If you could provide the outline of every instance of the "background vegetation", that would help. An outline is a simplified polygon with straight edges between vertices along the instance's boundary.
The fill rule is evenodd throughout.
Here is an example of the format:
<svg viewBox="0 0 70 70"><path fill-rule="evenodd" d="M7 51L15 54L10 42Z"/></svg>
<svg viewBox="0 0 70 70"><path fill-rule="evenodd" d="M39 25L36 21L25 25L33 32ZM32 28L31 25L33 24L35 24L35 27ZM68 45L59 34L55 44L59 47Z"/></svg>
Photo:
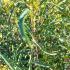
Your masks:
<svg viewBox="0 0 70 70"><path fill-rule="evenodd" d="M70 63L70 0L0 0L0 70L1 70L2 66L5 68L4 70L38 70L68 70ZM7 66L7 69L6 68Z"/></svg>

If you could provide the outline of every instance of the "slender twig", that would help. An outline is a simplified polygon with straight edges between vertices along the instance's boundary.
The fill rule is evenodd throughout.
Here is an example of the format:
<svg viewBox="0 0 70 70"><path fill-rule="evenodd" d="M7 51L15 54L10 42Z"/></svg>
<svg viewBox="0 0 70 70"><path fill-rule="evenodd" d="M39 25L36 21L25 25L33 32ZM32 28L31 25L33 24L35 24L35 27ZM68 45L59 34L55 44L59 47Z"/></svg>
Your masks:
<svg viewBox="0 0 70 70"><path fill-rule="evenodd" d="M27 70L32 70L32 54L28 55L30 56L29 63L29 69Z"/></svg>
<svg viewBox="0 0 70 70"><path fill-rule="evenodd" d="M48 55L57 55L57 53L49 53L43 50L39 44L38 44L34 38L32 38L32 42L37 46L38 46L41 51ZM32 35L32 37L33 37L33 36Z"/></svg>
<svg viewBox="0 0 70 70"><path fill-rule="evenodd" d="M51 68L50 67L50 66L42 64L35 62L31 62L34 64L41 67L48 68L51 70L53 69Z"/></svg>

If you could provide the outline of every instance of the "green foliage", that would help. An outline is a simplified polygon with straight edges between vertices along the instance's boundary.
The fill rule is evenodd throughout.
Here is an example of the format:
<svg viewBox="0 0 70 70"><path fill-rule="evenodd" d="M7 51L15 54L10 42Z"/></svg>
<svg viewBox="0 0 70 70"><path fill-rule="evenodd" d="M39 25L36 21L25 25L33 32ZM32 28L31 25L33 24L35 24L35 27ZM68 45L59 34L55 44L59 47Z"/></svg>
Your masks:
<svg viewBox="0 0 70 70"><path fill-rule="evenodd" d="M9 67L10 70L65 70L66 67L70 65L69 61L70 59L70 15L70 1L68 0L4 0L0 0L1 1L0 4L0 60Z"/></svg>

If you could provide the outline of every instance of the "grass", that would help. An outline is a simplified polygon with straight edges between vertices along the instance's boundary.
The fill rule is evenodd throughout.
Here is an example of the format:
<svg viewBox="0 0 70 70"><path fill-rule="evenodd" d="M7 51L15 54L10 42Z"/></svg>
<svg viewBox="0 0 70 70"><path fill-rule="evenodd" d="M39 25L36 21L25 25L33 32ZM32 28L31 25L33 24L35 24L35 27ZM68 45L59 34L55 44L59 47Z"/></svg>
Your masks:
<svg viewBox="0 0 70 70"><path fill-rule="evenodd" d="M70 59L70 15L70 1L68 0L34 0L5 0L7 1L2 1L0 5L0 59L2 61L0 65L1 70L3 69L3 70L7 68L10 70L63 70L70 65L68 60ZM67 59L66 61L64 60Z"/></svg>

